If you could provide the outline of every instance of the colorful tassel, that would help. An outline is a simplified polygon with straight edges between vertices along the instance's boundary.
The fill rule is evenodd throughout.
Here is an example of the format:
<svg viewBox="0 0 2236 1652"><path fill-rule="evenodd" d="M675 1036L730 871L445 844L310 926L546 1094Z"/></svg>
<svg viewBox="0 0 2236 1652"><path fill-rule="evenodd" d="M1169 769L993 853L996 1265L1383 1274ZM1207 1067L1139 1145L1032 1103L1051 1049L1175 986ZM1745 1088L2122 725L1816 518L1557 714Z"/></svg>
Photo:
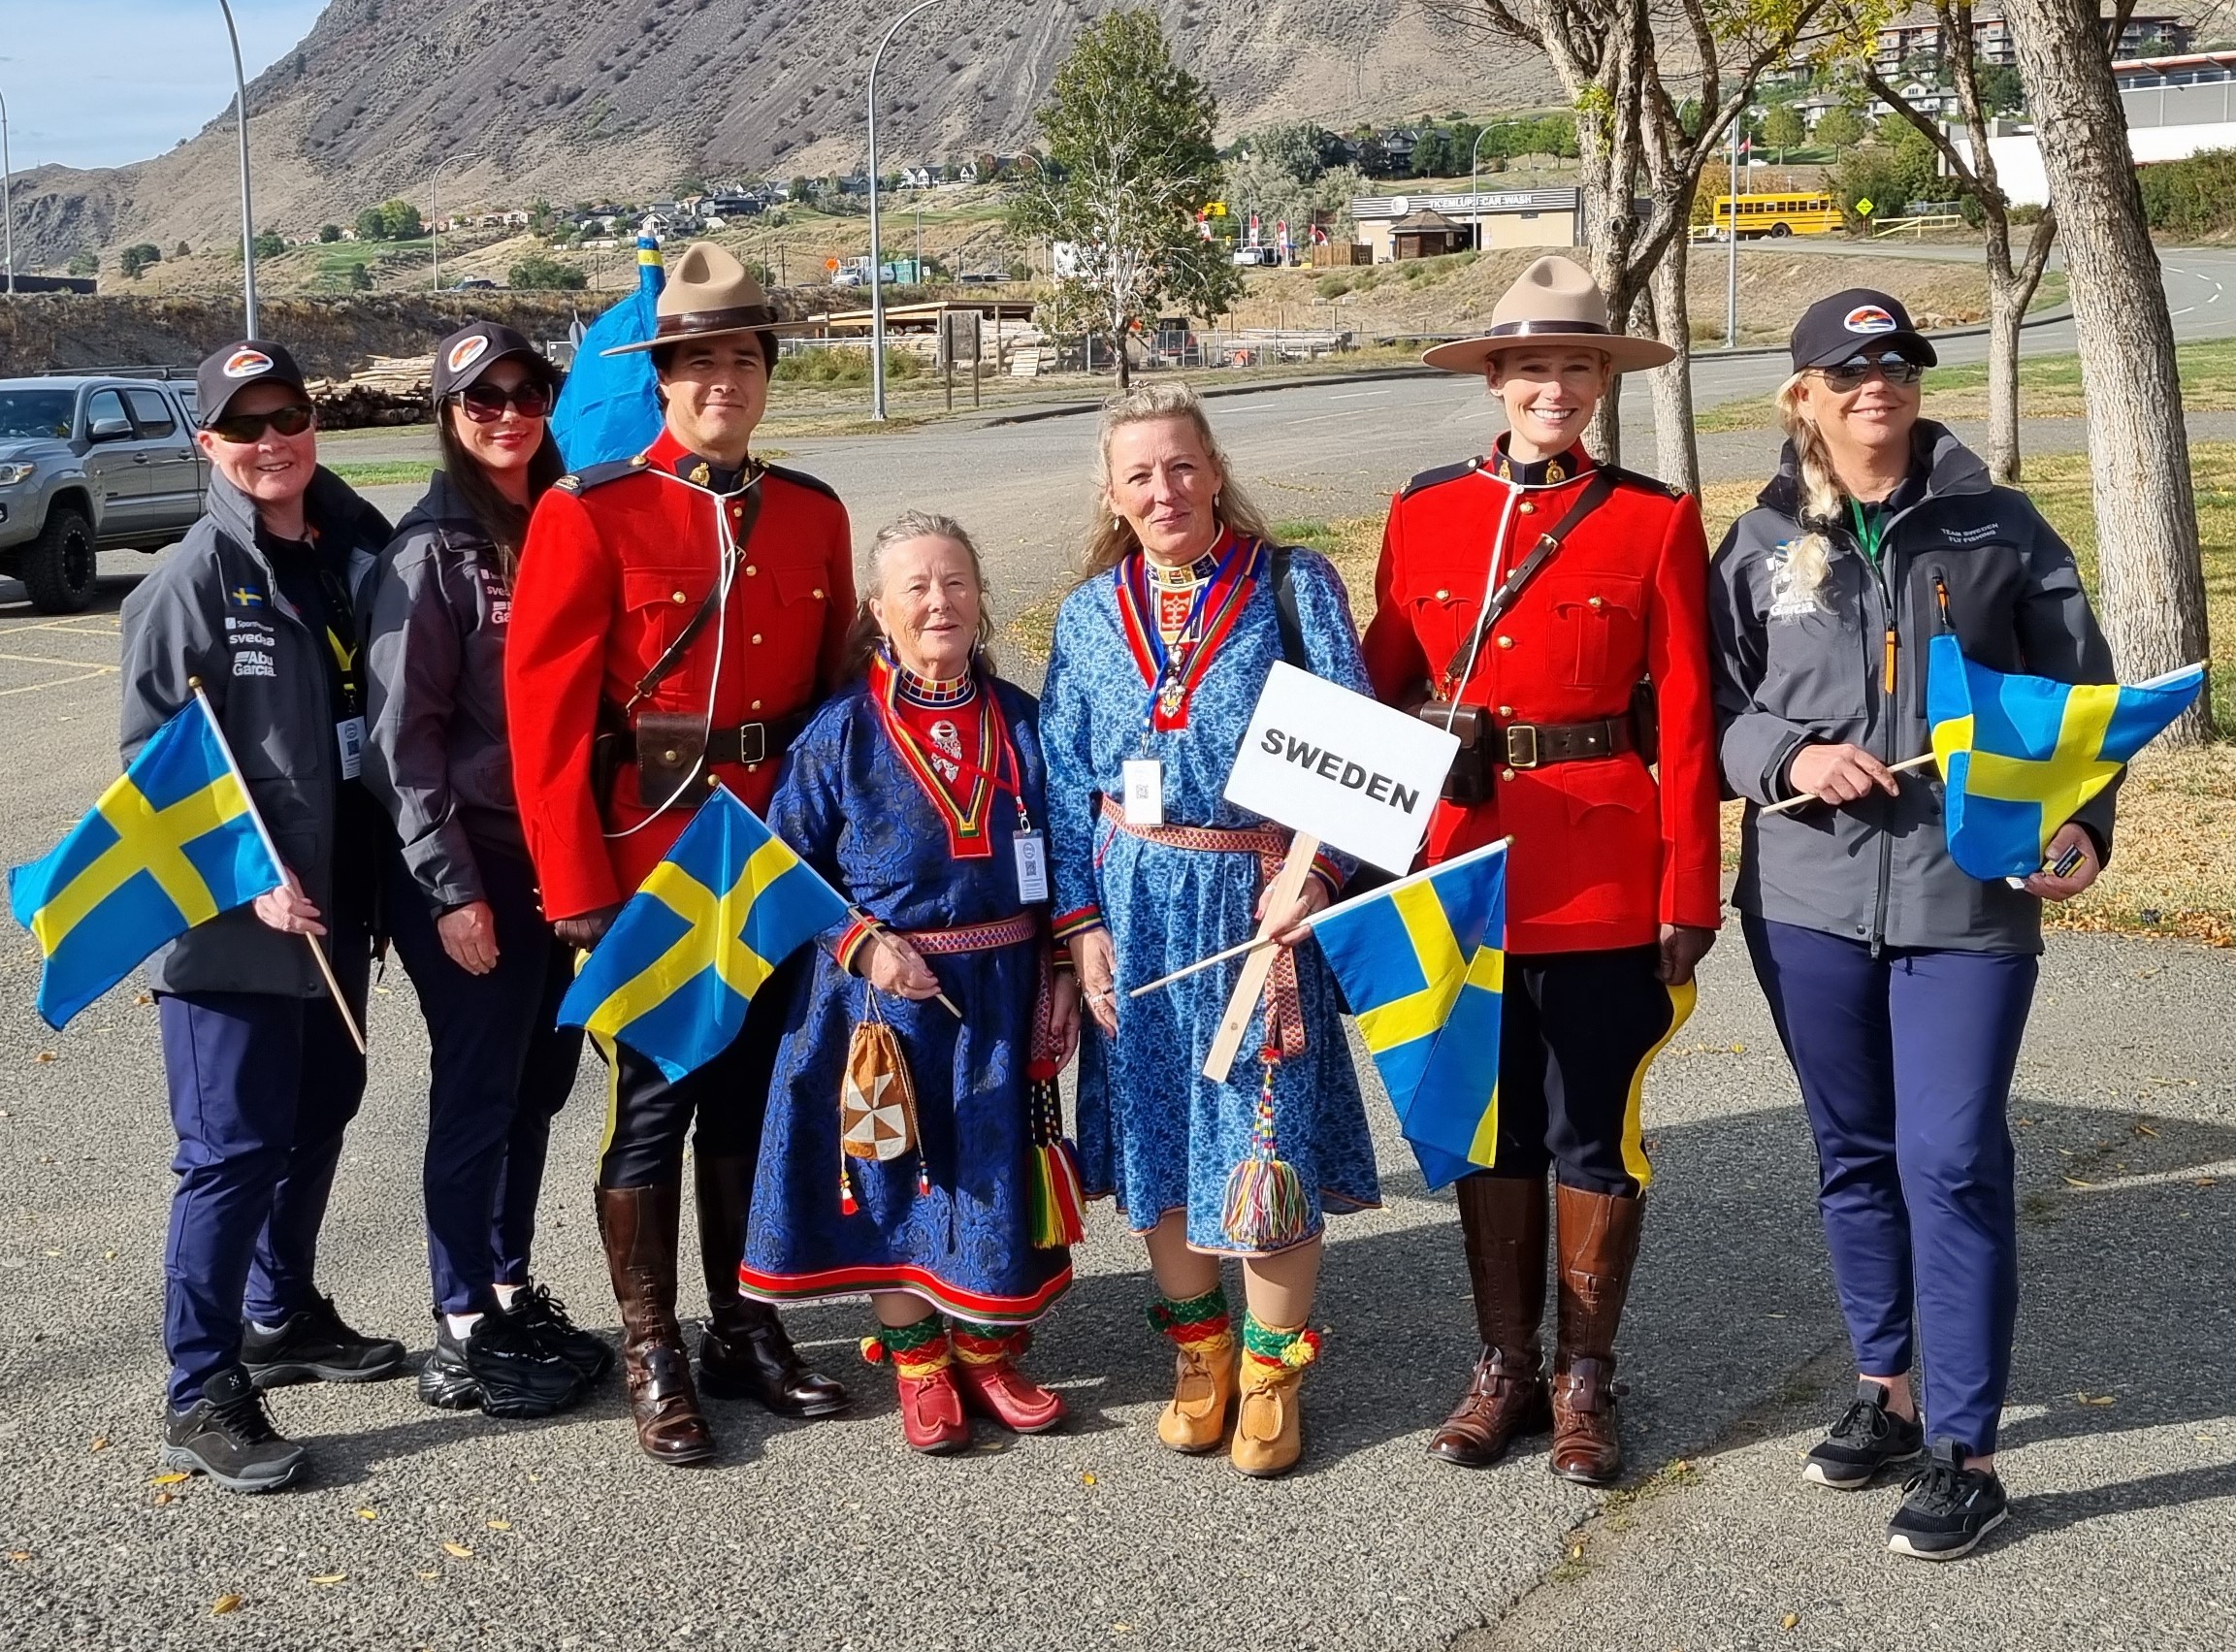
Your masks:
<svg viewBox="0 0 2236 1652"><path fill-rule="evenodd" d="M1226 1235L1238 1245L1253 1250L1276 1250L1295 1244L1306 1236L1311 1211L1295 1167L1279 1157L1274 1123L1274 1078L1280 1052L1271 1047L1261 1052L1264 1073L1248 1155L1231 1171L1224 1189L1222 1226Z"/></svg>
<svg viewBox="0 0 2236 1652"><path fill-rule="evenodd" d="M1032 1127L1031 1181L1028 1191L1031 1243L1038 1248L1062 1248L1084 1242L1085 1194L1074 1150L1062 1133L1061 1105L1053 1062L1035 1060L1028 1065L1028 1101Z"/></svg>
<svg viewBox="0 0 2236 1652"><path fill-rule="evenodd" d="M839 1186L840 1194L840 1208L842 1215L850 1217L858 1214L859 1207L851 1185L845 1158L842 1154L840 1165Z"/></svg>

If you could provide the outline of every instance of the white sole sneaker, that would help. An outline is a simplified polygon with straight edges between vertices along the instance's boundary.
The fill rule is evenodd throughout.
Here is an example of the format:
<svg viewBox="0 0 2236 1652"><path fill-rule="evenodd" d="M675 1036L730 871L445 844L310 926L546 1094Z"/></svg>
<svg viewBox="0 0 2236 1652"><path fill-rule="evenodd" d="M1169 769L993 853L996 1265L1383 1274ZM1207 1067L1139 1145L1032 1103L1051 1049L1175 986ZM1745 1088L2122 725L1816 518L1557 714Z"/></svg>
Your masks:
<svg viewBox="0 0 2236 1652"><path fill-rule="evenodd" d="M1961 1546L1939 1549L1927 1549L1914 1546L1908 1535L1903 1533L1891 1533L1889 1540L1890 1551L1931 1562L1946 1562L1964 1557L1974 1551L1985 1537L2008 1519L2008 1509L2000 1510L1982 1524L1980 1529Z"/></svg>

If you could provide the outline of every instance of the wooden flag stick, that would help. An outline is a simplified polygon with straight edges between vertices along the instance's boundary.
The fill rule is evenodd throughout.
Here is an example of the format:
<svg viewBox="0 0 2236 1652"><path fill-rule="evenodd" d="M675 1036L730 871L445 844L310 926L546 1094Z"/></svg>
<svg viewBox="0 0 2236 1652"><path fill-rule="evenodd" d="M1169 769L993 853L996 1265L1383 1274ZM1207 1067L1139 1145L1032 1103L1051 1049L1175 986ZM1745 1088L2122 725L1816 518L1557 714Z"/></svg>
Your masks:
<svg viewBox="0 0 2236 1652"><path fill-rule="evenodd" d="M1205 1076L1222 1084L1228 1076L1276 958L1272 947L1258 947L1245 962L1202 1071ZM1317 836L1300 831L1293 838L1287 857L1270 889L1256 939L1262 941L1272 938L1276 916L1285 912L1299 894L1320 846Z"/></svg>
<svg viewBox="0 0 2236 1652"><path fill-rule="evenodd" d="M1761 808L1758 814L1766 815L1792 811L1811 803L1826 801L1815 794L1804 792L1793 797ZM1928 753L1888 765L1892 773L1915 769L1934 761L1934 753Z"/></svg>
<svg viewBox="0 0 2236 1652"><path fill-rule="evenodd" d="M273 862L285 874L288 870L263 820L199 679L189 678L189 685L247 806L247 814ZM308 946L337 1009L359 1054L368 1053L367 1042L344 997L326 954L317 937L305 930L302 937Z"/></svg>

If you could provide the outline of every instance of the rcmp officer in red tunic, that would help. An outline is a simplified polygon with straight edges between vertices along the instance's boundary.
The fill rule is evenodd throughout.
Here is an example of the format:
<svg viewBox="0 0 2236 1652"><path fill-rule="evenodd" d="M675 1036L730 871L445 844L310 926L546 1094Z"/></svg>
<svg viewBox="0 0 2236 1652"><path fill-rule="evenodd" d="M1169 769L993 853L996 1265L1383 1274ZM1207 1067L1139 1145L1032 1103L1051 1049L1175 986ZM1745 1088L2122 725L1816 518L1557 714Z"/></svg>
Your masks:
<svg viewBox="0 0 2236 1652"><path fill-rule="evenodd" d="M825 483L749 456L783 328L758 282L724 249L701 243L684 252L658 301L656 338L628 347L652 351L666 428L643 454L560 480L539 504L527 536L511 612L507 693L518 800L546 912L563 942L589 948L669 848L716 779L758 811L767 804L785 747L830 687L856 605L848 514ZM699 1462L714 1449L675 1319L681 1165L690 1130L709 1317L700 1348L699 1383L710 1393L752 1397L786 1416L823 1416L846 1405L843 1388L801 1364L772 1309L738 1296L738 1269L762 1116L787 994L779 981L758 995L741 1032L722 1056L675 1083L624 1046L612 1049L611 1114L597 1193L600 1225L625 1326L624 1369L640 1445L662 1461Z"/></svg>
<svg viewBox="0 0 2236 1652"><path fill-rule="evenodd" d="M1620 1474L1612 1344L1636 1258L1648 1167L1637 1114L1645 1068L1691 1008L1694 969L1720 923L1717 785L1707 676L1705 535L1696 502L1661 483L1597 464L1577 443L1614 373L1669 362L1667 346L1611 333L1602 293L1571 260L1543 257L1499 302L1489 334L1428 351L1429 365L1484 374L1509 421L1491 456L1416 475L1391 505L1377 580L1377 608L1363 644L1377 696L1459 733L1464 747L1428 836L1431 863L1510 834L1508 923L1494 1166L1456 1183L1483 1350L1467 1393L1429 1445L1432 1455L1471 1468L1495 1462L1518 1433L1553 1426L1552 1473L1597 1484ZM1549 1167L1555 1173L1558 1268L1557 1338L1550 1395L1540 1368Z"/></svg>

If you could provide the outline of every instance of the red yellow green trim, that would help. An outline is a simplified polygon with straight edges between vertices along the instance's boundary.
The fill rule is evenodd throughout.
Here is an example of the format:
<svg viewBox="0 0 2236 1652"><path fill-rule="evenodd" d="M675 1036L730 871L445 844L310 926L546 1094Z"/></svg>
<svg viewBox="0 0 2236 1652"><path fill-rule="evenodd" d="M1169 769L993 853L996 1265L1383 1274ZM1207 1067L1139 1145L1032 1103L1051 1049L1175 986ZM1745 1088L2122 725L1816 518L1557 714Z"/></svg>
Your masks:
<svg viewBox="0 0 2236 1652"><path fill-rule="evenodd" d="M842 969L852 971L857 952L874 935L885 927L881 922L866 913L857 913L839 936L832 949L835 959Z"/></svg>
<svg viewBox="0 0 2236 1652"><path fill-rule="evenodd" d="M1066 941L1075 935L1105 926L1105 921L1098 904L1089 904L1058 916L1052 921L1052 932L1056 941Z"/></svg>
<svg viewBox="0 0 2236 1652"><path fill-rule="evenodd" d="M1155 622L1155 597L1150 589L1144 555L1138 551L1113 570L1120 629L1146 688L1155 692L1166 679L1178 687L1177 701L1168 711L1164 695L1158 694L1150 712L1153 728L1163 732L1187 728L1189 701L1226 636L1234 627L1254 585L1263 547L1251 546L1244 556L1230 532L1212 552L1228 565L1202 597L1207 612L1199 641L1189 645L1183 637L1173 646L1185 651L1173 673L1161 672L1158 661L1165 651Z"/></svg>
<svg viewBox="0 0 2236 1652"><path fill-rule="evenodd" d="M903 1291L919 1296L943 1312L989 1325L1025 1324L1042 1317L1072 1283L1073 1272L1068 1263L1029 1297L1000 1297L970 1291L914 1264L858 1265L795 1274L768 1273L745 1264L739 1268L740 1290L759 1299L780 1304L842 1299L879 1291Z"/></svg>
<svg viewBox="0 0 2236 1652"><path fill-rule="evenodd" d="M901 761L931 802L947 831L951 854L957 859L988 858L992 853L989 826L995 789L993 779L1002 743L1006 742L1006 726L993 694L987 692L979 724L978 758L971 770L967 799L959 803L945 779L912 734L902 725L894 707L900 678L896 669L883 655L875 655L867 667L872 702L889 738Z"/></svg>

